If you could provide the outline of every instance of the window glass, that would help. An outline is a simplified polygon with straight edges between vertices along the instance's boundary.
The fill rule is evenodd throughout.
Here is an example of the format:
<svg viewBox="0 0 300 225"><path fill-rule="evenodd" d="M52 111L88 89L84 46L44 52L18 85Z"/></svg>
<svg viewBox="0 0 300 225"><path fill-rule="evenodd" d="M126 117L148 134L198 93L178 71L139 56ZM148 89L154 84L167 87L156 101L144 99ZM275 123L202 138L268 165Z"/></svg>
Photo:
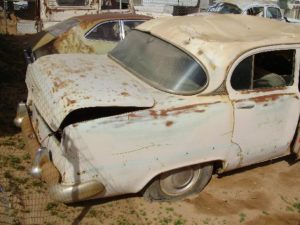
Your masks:
<svg viewBox="0 0 300 225"><path fill-rule="evenodd" d="M102 0L101 3L102 3L101 5L101 9L128 9L129 4L128 1L124 0Z"/></svg>
<svg viewBox="0 0 300 225"><path fill-rule="evenodd" d="M207 76L203 68L196 60L186 53L167 42L164 41L148 33L141 32L136 30L132 30L125 39L118 44L110 53L111 56L144 81L157 88L169 92L181 94L188 94L198 92L205 87L208 81Z"/></svg>
<svg viewBox="0 0 300 225"><path fill-rule="evenodd" d="M126 20L128 21L124 21L124 27L125 37L129 31L145 21L141 20Z"/></svg>
<svg viewBox="0 0 300 225"><path fill-rule="evenodd" d="M249 8L247 11L247 15L258 16L264 17L264 7L251 7L253 8Z"/></svg>
<svg viewBox="0 0 300 225"><path fill-rule="evenodd" d="M266 13L266 17L272 19L281 19L282 17L281 18L281 13L280 9L273 7L268 7Z"/></svg>
<svg viewBox="0 0 300 225"><path fill-rule="evenodd" d="M112 22L108 22L100 24L97 25L88 32L86 36L87 39L100 40L110 41L117 42L120 40L120 30L119 23L118 21L114 21Z"/></svg>
<svg viewBox="0 0 300 225"><path fill-rule="evenodd" d="M233 4L229 3L217 3L209 7L207 11L210 12L218 13L223 14L241 14L242 12L242 10L237 6Z"/></svg>
<svg viewBox="0 0 300 225"><path fill-rule="evenodd" d="M87 1L85 0L57 0L57 4L61 6L85 6L87 3Z"/></svg>
<svg viewBox="0 0 300 225"><path fill-rule="evenodd" d="M232 75L231 82L233 89L237 90L241 90L265 88L269 88L289 86L293 84L294 58L295 60L295 50L278 50L280 51L275 51L260 53L256 54L245 59L237 66Z"/></svg>

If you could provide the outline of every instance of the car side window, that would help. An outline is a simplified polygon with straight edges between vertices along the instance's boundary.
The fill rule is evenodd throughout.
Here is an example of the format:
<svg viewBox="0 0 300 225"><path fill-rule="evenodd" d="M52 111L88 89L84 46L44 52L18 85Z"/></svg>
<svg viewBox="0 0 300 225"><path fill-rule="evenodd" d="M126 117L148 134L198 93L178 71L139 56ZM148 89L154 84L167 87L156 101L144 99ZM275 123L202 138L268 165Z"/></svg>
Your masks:
<svg viewBox="0 0 300 225"><path fill-rule="evenodd" d="M98 24L94 27L87 33L85 37L88 39L95 40L100 40L117 42L120 41L120 30L119 21L114 21L110 22L107 22L99 24Z"/></svg>
<svg viewBox="0 0 300 225"><path fill-rule="evenodd" d="M282 15L281 17L281 13L280 9L273 7L268 7L266 13L266 17L272 19L281 19Z"/></svg>
<svg viewBox="0 0 300 225"><path fill-rule="evenodd" d="M124 28L125 36L127 35L130 30L134 28L145 21L141 20L125 20L124 23Z"/></svg>
<svg viewBox="0 0 300 225"><path fill-rule="evenodd" d="M258 16L264 17L264 7L251 7L253 8L249 8L247 11L247 15Z"/></svg>
<svg viewBox="0 0 300 225"><path fill-rule="evenodd" d="M290 86L293 84L293 76L295 57L295 50L277 50L279 51L274 51L259 53L248 57L239 63L233 72L231 79L231 84L234 90L246 90L266 88L272 88Z"/></svg>

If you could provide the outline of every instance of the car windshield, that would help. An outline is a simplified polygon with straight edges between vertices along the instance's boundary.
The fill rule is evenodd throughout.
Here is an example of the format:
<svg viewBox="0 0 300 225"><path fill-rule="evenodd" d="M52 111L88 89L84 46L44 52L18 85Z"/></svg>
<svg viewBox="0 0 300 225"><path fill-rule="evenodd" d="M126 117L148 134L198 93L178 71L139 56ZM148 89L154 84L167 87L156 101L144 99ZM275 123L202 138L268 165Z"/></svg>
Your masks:
<svg viewBox="0 0 300 225"><path fill-rule="evenodd" d="M131 31L127 37L122 41L109 53L111 57L115 59L129 70L149 84L161 90L178 94L192 94L200 91L207 85L207 76L204 70L198 62L186 53L167 42L164 41L147 33L135 30Z"/></svg>
<svg viewBox="0 0 300 225"><path fill-rule="evenodd" d="M241 14L242 12L242 10L237 6L233 4L229 3L216 3L208 8L207 11L210 12L224 14Z"/></svg>

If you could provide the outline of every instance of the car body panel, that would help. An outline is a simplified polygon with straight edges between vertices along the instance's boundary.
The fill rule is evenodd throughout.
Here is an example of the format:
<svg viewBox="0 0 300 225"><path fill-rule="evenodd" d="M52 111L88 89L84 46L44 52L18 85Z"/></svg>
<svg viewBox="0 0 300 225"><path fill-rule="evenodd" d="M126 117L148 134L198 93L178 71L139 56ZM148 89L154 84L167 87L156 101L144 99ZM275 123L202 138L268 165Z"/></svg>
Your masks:
<svg viewBox="0 0 300 225"><path fill-rule="evenodd" d="M144 85L117 64L110 60L106 56L88 55L83 59L80 55L74 54L45 56L37 60L34 67L29 65L29 74L26 78L27 85L31 87L33 93L32 98L43 117L52 130L56 131L62 122L69 113L77 109L85 108L115 106L122 107L153 107L154 101L151 95L147 90Z"/></svg>
<svg viewBox="0 0 300 225"><path fill-rule="evenodd" d="M31 122L41 145L50 150L53 162L62 176L60 186L85 183L94 180L104 185L105 191L98 195L89 198L99 198L141 191L151 181L163 173L188 166L218 162L222 166L218 172L226 171L289 154L289 147L292 143L296 131L300 112L299 78L300 48L300 32L297 26L256 17L247 17L239 15L207 15L209 16L162 18L147 22L136 28L168 42L190 55L204 67L209 77L209 83L201 93L187 95L173 94L154 88L109 57L79 54L63 54L44 56L29 66L26 78L28 93L27 105L32 113ZM236 90L232 87L231 80L233 73L243 59L256 54L283 50L291 50L293 54L288 65L292 68L290 76L293 82L285 85L262 89ZM62 121L75 110L84 110L91 107L99 109L97 117L80 120L61 126ZM106 108L131 107L137 108L108 115L102 113ZM251 65L253 70L254 60Z"/></svg>
<svg viewBox="0 0 300 225"><path fill-rule="evenodd" d="M233 114L232 107L227 96L221 96L216 98L208 97L178 97L170 95L161 96L156 96L156 102L166 102L162 105L158 104L153 108L108 118L103 118L68 126L65 130L64 135L65 140L73 140L72 143L62 140L63 148L70 158L78 153L83 154L87 151L90 156L100 155L97 157L88 158L93 165L99 165L99 173L106 178L108 185L115 188L114 192L107 191L107 195L111 195L122 194L127 192L134 193L140 191L144 186L148 182L153 178L153 174L157 174L177 168L199 163L199 159L206 161L212 161L223 158L228 158L227 154L231 154L231 164L238 164L240 159L239 154L240 151L237 145L231 143L232 127L233 123L232 118ZM210 139L213 133L219 137L217 141ZM225 149L237 149L234 151L226 152ZM219 129L215 130L215 124L219 124ZM171 104L173 108L166 108ZM73 177L66 177L67 180ZM118 141L114 138L118 136ZM211 145L212 141L216 144Z"/></svg>

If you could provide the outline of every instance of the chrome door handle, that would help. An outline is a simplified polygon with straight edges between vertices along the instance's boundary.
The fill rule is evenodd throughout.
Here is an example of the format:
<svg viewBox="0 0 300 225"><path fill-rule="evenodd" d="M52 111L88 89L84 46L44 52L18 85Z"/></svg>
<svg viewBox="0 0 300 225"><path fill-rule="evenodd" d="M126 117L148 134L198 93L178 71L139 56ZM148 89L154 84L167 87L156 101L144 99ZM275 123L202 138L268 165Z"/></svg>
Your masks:
<svg viewBox="0 0 300 225"><path fill-rule="evenodd" d="M253 103L251 103L247 102L249 103L243 102L245 103L241 103L237 104L237 108L240 109L249 109L254 108L255 104Z"/></svg>
<svg viewBox="0 0 300 225"><path fill-rule="evenodd" d="M243 106L239 106L238 109L250 109L254 107L254 105L247 105Z"/></svg>

